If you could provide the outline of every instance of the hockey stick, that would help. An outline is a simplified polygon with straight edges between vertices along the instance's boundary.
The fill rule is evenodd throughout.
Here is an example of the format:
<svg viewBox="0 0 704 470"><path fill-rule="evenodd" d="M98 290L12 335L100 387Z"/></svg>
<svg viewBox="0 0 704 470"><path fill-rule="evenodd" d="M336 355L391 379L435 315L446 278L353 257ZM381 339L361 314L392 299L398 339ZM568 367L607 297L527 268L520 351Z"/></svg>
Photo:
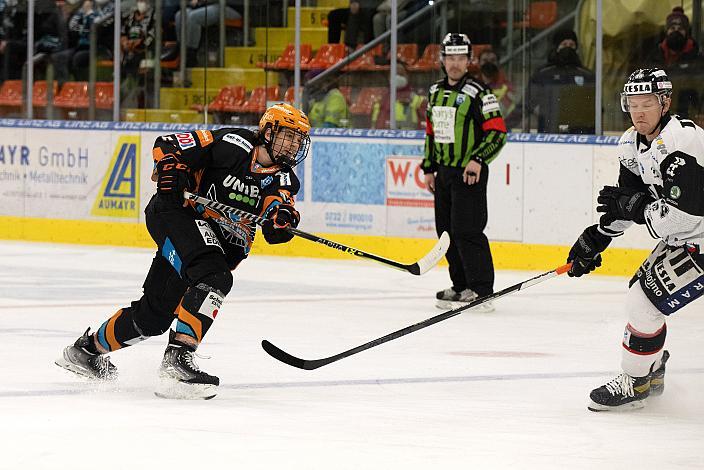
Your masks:
<svg viewBox="0 0 704 470"><path fill-rule="evenodd" d="M456 316L466 310L484 303L537 284L568 271L571 267L571 262L557 268L524 281L492 294L476 299L468 304L427 319L343 352L323 359L307 360L296 357L282 350L267 340L262 340L262 347L272 357L291 366L306 370L313 370L390 341Z"/></svg>
<svg viewBox="0 0 704 470"><path fill-rule="evenodd" d="M285 230L294 235L361 258L375 261L399 270L405 271L415 275L421 275L427 272L439 262L445 254L450 244L449 235L445 231L430 251L415 263L405 264L348 246L289 226ZM233 214L247 219L261 226L267 219L247 212L189 192L185 191L184 198L220 214Z"/></svg>

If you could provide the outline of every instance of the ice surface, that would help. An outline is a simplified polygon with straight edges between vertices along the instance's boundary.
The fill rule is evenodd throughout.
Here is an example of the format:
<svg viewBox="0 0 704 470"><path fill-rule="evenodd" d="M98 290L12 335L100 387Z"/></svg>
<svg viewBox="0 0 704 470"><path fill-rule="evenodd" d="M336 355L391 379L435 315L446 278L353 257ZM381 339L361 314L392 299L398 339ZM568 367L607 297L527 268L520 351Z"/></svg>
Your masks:
<svg viewBox="0 0 704 470"><path fill-rule="evenodd" d="M667 346L671 353L664 396L650 400L644 409L629 413L593 413L586 410L589 391L612 377L619 365L627 279L590 276L579 279L560 277L497 301L494 314L467 313L315 371L301 371L277 362L264 353L259 344L264 338L305 359L326 357L440 313L434 306L434 292L449 286L445 268L438 268L419 278L371 263L254 256L235 272L235 286L199 352L213 358L199 361L203 369L221 377L220 395L210 401L170 401L152 395L166 334L111 355L122 375L115 384L96 385L53 366L54 359L89 326L95 328L120 307L137 297L153 253L147 250L0 242L0 441L3 450L0 469L329 469L588 468L592 470L635 468L704 468L704 368L701 344L704 333L704 300L685 308L670 320ZM498 272L497 290L532 276L530 272Z"/></svg>

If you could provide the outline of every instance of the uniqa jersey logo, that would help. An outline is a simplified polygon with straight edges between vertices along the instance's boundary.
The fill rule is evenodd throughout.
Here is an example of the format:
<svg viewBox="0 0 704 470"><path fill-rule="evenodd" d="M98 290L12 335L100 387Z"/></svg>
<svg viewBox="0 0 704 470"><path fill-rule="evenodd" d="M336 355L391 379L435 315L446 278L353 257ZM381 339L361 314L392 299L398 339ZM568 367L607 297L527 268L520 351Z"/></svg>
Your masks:
<svg viewBox="0 0 704 470"><path fill-rule="evenodd" d="M136 135L127 135L119 138L113 152L111 160L101 184L101 188L95 201L91 213L92 215L99 216L126 218L138 218L140 213L139 202L139 171L140 137Z"/></svg>

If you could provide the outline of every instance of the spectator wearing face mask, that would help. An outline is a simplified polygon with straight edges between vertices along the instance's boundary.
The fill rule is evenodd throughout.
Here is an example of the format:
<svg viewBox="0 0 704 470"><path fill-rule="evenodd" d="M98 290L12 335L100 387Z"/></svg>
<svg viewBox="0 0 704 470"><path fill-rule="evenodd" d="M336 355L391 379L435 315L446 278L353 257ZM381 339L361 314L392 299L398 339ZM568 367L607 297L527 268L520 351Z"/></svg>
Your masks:
<svg viewBox="0 0 704 470"><path fill-rule="evenodd" d="M155 34L153 10L147 0L137 0L135 6L128 16L124 21L122 25L121 43L122 55L122 71L123 77L135 75L138 69L141 60L144 59L147 48L153 43Z"/></svg>
<svg viewBox="0 0 704 470"><path fill-rule="evenodd" d="M147 0L137 0L135 6L127 17L123 18L121 37L121 50L122 54L121 65L121 97L123 105L127 107L141 107L144 103L139 100L145 91L138 84L140 63L146 56L147 49L152 45L155 35L155 25L153 9Z"/></svg>
<svg viewBox="0 0 704 470"><path fill-rule="evenodd" d="M492 49L488 49L481 52L478 61L480 69L481 80L491 88L498 101L501 108L501 113L505 120L509 117L516 107L514 89L512 84L505 75L504 71L499 68L497 55Z"/></svg>
<svg viewBox="0 0 704 470"><path fill-rule="evenodd" d="M425 129L427 101L425 97L416 93L410 84L408 78L408 74L403 64L399 63L397 67L397 73L394 84L396 88L396 101L394 109L396 124L396 129L409 130L416 130ZM390 129L390 95L386 94L381 101L374 102L371 119L372 128L381 129Z"/></svg>
<svg viewBox="0 0 704 470"><path fill-rule="evenodd" d="M527 93L528 107L529 113L537 115L537 132L558 133L594 133L594 99L595 77L593 72L582 66L578 53L578 38L574 31L568 29L557 31L553 37L553 49L548 56L548 63L532 75Z"/></svg>
<svg viewBox="0 0 704 470"><path fill-rule="evenodd" d="M686 117L694 117L701 104L701 99L697 90L701 87L698 82L702 69L702 57L699 51L699 46L691 36L689 19L681 7L675 7L666 18L664 37L645 59L645 63L648 67L661 68L665 70L672 81L677 84L676 88L678 92L673 98L673 107L676 114Z"/></svg>

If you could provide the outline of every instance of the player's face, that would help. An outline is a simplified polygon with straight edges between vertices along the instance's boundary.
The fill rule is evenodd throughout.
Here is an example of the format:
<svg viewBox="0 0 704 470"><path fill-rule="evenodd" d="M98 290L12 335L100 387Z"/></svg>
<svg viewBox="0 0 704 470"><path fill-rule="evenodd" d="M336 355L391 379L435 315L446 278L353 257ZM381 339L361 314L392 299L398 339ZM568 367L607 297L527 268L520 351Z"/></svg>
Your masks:
<svg viewBox="0 0 704 470"><path fill-rule="evenodd" d="M282 128L276 135L274 146L276 148L280 148L282 153L289 157L295 156L299 149L302 141L302 136L293 130L294 129Z"/></svg>
<svg viewBox="0 0 704 470"><path fill-rule="evenodd" d="M652 133L658 124L662 116L663 112L668 108L662 106L657 96L653 94L646 95L628 96L629 114L638 133L645 135Z"/></svg>
<svg viewBox="0 0 704 470"><path fill-rule="evenodd" d="M299 131L289 128L283 127L276 133L272 147L273 151L275 155L274 159L279 163L285 163L292 167L296 165L301 157L305 158L305 156L299 155L302 146L305 145L304 141L308 138Z"/></svg>
<svg viewBox="0 0 704 470"><path fill-rule="evenodd" d="M459 81L464 75L466 73L469 62L467 55L462 54L460 55L448 55L444 57L443 62L448 78L454 81Z"/></svg>

